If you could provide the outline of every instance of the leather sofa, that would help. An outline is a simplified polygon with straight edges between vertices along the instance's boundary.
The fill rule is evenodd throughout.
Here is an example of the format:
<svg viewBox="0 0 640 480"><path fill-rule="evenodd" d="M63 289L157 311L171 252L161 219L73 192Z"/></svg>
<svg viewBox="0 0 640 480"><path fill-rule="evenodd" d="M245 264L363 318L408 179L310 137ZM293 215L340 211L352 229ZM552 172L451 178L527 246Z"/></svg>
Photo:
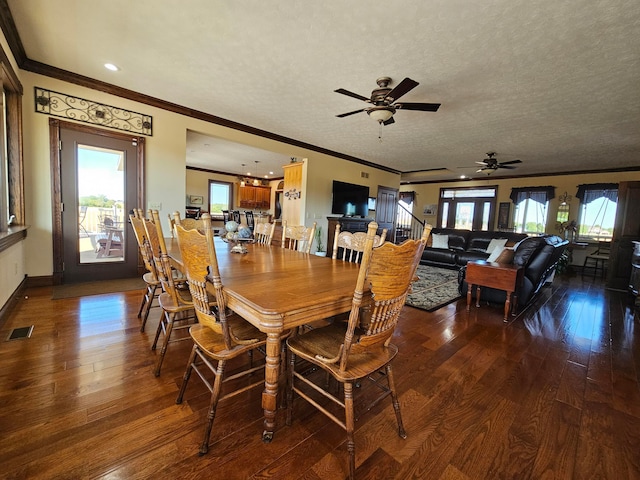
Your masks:
<svg viewBox="0 0 640 480"><path fill-rule="evenodd" d="M442 228L433 228L427 245L422 255L420 264L454 269L458 269L466 265L469 260L486 260L490 254L486 251L492 239L507 239L507 246L511 246L523 239L527 238L527 234L495 231L476 231ZM432 244L434 235L448 235L448 248L434 248Z"/></svg>
<svg viewBox="0 0 640 480"><path fill-rule="evenodd" d="M523 280L521 286L516 290L518 306L523 307L527 305L546 283L552 281L556 266L569 242L555 235L545 235L538 237L529 237L518 244L513 257L513 264L524 267ZM506 301L506 291L481 286L481 301L502 304ZM467 293L468 285L465 279L466 266L459 271L459 291L464 297ZM476 289L472 288L472 294L475 299Z"/></svg>

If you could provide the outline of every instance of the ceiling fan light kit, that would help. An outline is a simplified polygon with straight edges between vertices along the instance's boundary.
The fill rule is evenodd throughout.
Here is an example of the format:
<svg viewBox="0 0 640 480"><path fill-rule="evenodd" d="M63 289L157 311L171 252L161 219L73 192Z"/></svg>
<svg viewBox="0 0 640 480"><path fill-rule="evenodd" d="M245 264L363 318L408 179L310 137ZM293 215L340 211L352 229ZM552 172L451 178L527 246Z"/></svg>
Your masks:
<svg viewBox="0 0 640 480"><path fill-rule="evenodd" d="M383 123L388 121L394 115L395 111L393 108L387 107L373 107L367 110L368 115L379 123Z"/></svg>
<svg viewBox="0 0 640 480"><path fill-rule="evenodd" d="M523 163L519 159L503 162L499 162L493 157L497 154L494 152L487 152L487 158L481 161L476 161L475 163L483 166L477 170L476 173L484 172L488 175L500 168L507 169L515 169L514 164Z"/></svg>
<svg viewBox="0 0 640 480"><path fill-rule="evenodd" d="M334 91L360 100L373 105L369 107L337 115L337 117L341 118L365 111L369 116L381 125L388 125L395 123L393 116L398 109L436 112L441 104L425 103L394 103L405 94L416 87L419 83L407 77L393 88L388 87L391 82L391 77L381 77L376 80L379 88L373 90L369 98L360 95L341 88Z"/></svg>

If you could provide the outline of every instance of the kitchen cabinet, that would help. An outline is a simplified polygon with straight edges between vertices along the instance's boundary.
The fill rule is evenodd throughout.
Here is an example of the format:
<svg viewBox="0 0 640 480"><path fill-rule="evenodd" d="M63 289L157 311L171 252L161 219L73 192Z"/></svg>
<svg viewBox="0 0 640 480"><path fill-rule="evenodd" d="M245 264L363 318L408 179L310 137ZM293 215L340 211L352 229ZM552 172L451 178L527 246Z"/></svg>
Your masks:
<svg viewBox="0 0 640 480"><path fill-rule="evenodd" d="M266 210L270 209L271 189L270 187L260 186L246 185L244 186L240 186L239 191L239 207L244 208L259 209Z"/></svg>

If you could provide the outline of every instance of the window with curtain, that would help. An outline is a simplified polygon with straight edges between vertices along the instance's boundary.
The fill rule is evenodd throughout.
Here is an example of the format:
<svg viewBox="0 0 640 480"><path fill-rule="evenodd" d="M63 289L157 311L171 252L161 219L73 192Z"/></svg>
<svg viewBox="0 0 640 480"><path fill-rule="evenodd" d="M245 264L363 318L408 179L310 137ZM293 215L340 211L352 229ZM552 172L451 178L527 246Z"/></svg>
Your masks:
<svg viewBox="0 0 640 480"><path fill-rule="evenodd" d="M541 234L545 233L549 201L555 197L555 187L551 186L544 186L542 187L531 187L513 188L510 197L515 206L513 223L515 232L519 233L534 234Z"/></svg>
<svg viewBox="0 0 640 480"><path fill-rule="evenodd" d="M401 229L410 229L412 220L413 211L413 207L415 199L415 191L400 191L398 195L399 205L396 215L396 228Z"/></svg>
<svg viewBox="0 0 640 480"><path fill-rule="evenodd" d="M585 241L610 241L612 238L617 206L618 192L618 183L600 183L598 184L587 184L579 185L576 197L580 200L579 217L578 240Z"/></svg>

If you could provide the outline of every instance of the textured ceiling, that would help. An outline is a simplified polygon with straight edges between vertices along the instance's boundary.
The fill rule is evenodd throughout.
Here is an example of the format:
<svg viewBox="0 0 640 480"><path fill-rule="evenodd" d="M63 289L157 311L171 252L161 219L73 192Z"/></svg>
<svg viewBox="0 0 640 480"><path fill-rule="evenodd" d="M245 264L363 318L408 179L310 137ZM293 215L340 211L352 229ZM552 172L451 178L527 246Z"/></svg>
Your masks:
<svg viewBox="0 0 640 480"><path fill-rule="evenodd" d="M457 178L461 173L475 175L474 162L494 150L499 160L522 159L517 170L497 172L524 175L640 166L640 2L636 0L546 0L469 2L461 0L367 1L362 0L282 1L148 0L8 0L27 58L233 121L404 172L427 170L427 180ZM394 124L382 128L382 142L378 138L380 127L364 113L337 119L335 115L363 108L365 102L333 92L340 87L368 97L380 76L391 76L395 84L407 76L420 83L402 101L442 103L438 112L397 111ZM242 174L243 153L224 144L225 154L207 158L207 151L219 152L218 140L192 135L198 141L188 146L187 163ZM289 158L267 155L264 167L274 168ZM103 69L104 62L116 63L122 70L114 73Z"/></svg>

